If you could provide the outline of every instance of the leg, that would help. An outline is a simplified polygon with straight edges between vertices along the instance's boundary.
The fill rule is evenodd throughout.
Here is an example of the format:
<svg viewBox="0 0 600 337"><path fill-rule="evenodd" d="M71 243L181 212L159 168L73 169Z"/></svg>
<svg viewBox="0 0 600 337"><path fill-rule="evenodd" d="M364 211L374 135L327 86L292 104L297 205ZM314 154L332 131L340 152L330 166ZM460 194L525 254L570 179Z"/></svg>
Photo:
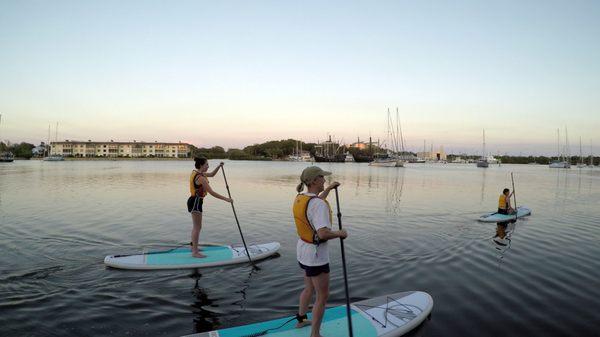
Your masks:
<svg viewBox="0 0 600 337"><path fill-rule="evenodd" d="M299 309L298 314L301 316L308 312L309 304L312 298L314 292L314 288L312 283L311 278L304 275L304 283L305 287L300 296L299 303ZM295 327L299 328L311 324L311 320L305 320L302 322L298 322Z"/></svg>
<svg viewBox="0 0 600 337"><path fill-rule="evenodd" d="M314 304L313 309L311 337L321 337L320 332L320 328L329 294L329 273L323 273L310 278L312 282L314 288L316 292L316 300Z"/></svg>
<svg viewBox="0 0 600 337"><path fill-rule="evenodd" d="M192 212L193 228L191 233L192 249L191 247L193 257L201 258L206 257L205 255L200 253L198 244L199 240L199 236L202 226L202 212Z"/></svg>

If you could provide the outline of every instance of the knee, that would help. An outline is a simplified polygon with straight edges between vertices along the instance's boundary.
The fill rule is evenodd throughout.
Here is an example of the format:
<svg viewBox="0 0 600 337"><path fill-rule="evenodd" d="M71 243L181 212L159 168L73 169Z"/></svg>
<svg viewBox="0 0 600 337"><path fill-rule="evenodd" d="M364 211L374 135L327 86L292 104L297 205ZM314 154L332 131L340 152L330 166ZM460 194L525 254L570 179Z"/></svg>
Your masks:
<svg viewBox="0 0 600 337"><path fill-rule="evenodd" d="M316 301L319 302L326 302L329 296L329 292L330 291L327 290L323 291L317 292Z"/></svg>
<svg viewBox="0 0 600 337"><path fill-rule="evenodd" d="M314 288L312 287L305 287L302 293L302 295L308 296L312 296L314 292Z"/></svg>

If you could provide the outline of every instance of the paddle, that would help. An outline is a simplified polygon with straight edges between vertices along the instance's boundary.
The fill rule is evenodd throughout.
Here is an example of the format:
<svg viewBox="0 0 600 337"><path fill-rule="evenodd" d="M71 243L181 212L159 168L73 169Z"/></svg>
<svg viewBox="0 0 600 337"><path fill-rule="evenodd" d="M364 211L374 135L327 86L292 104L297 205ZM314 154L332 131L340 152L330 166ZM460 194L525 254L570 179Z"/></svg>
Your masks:
<svg viewBox="0 0 600 337"><path fill-rule="evenodd" d="M353 337L352 321L351 316L350 301L348 284L346 263L345 258L344 241L340 239L341 254L343 266L343 272L345 288L346 304L346 309L348 322L349 334L350 337ZM335 192L337 208L337 214L339 229L342 230L342 226L340 206L338 191L337 185L335 188Z"/></svg>
<svg viewBox="0 0 600 337"><path fill-rule="evenodd" d="M259 269L261 269L255 265L250 256L241 228L235 209L233 202L231 202L231 204L233 212L237 225L240 235L250 263L251 263L254 268ZM230 189L227 180L226 175L224 170L224 166L221 167L225 183L229 198L232 199L231 196Z"/></svg>
<svg viewBox="0 0 600 337"><path fill-rule="evenodd" d="M511 172L511 178L512 182L513 192L515 211L515 221L517 220L518 216L518 212L516 196L514 181L513 172Z"/></svg>

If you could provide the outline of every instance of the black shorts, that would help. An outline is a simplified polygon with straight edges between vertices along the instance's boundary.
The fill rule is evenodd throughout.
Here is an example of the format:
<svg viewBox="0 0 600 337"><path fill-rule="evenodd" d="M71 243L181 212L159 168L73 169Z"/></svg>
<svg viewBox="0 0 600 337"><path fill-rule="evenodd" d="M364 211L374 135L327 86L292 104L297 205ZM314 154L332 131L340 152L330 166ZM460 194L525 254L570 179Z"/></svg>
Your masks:
<svg viewBox="0 0 600 337"><path fill-rule="evenodd" d="M203 198L196 196L194 197L189 197L187 201L188 212L193 213L193 212L197 212L202 213L203 211L203 207L202 209L203 203Z"/></svg>
<svg viewBox="0 0 600 337"><path fill-rule="evenodd" d="M501 214L509 215L508 214L508 210L506 209L502 209L498 208L498 212L496 213Z"/></svg>
<svg viewBox="0 0 600 337"><path fill-rule="evenodd" d="M317 276L322 273L329 273L330 271L329 264L322 265L318 266L306 266L298 262L301 268L304 270L307 277L312 277Z"/></svg>

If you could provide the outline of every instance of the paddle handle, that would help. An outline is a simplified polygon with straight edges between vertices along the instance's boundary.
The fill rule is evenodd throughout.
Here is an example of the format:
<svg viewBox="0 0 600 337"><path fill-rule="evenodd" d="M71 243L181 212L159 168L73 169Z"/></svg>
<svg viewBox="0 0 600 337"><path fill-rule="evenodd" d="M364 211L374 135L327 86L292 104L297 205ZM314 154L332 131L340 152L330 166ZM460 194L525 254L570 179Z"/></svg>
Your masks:
<svg viewBox="0 0 600 337"><path fill-rule="evenodd" d="M231 202L231 204L235 220L245 249L249 262L256 268L257 268L253 261L252 260L244 238L238 218L235 209L233 202ZM229 199L233 199L231 197L230 189L227 180L226 175L224 170L224 166L220 166L223 174L224 180L228 194Z"/></svg>
<svg viewBox="0 0 600 337"><path fill-rule="evenodd" d="M350 300L348 283L346 263L345 256L344 241L342 238L340 241L341 252L343 271L344 282L345 288L346 306L347 318L348 320L349 336L353 337L352 321L351 316ZM337 211L338 225L340 230L342 230L342 224L339 198L337 185L335 188L336 203L337 205Z"/></svg>

